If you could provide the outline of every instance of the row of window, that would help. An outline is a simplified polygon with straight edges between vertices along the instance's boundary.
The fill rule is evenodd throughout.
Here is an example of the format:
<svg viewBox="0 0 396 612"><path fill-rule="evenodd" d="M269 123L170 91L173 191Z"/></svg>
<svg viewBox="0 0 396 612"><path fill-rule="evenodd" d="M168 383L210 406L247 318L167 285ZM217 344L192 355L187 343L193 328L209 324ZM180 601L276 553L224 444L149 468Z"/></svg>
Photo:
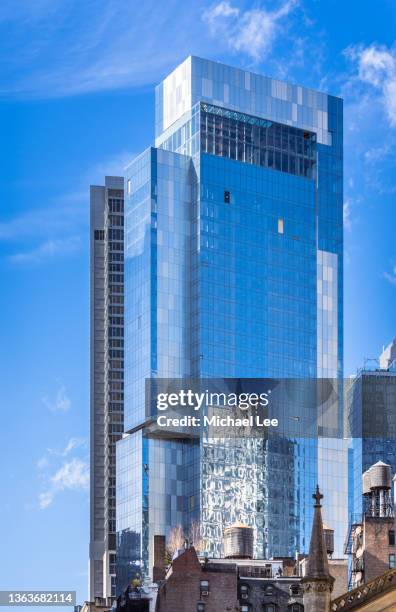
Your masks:
<svg viewBox="0 0 396 612"><path fill-rule="evenodd" d="M122 262L124 261L124 257L123 253L119 253L119 252L117 253L109 253L107 257L109 262Z"/></svg>
<svg viewBox="0 0 396 612"><path fill-rule="evenodd" d="M108 240L123 240L124 236L123 237L124 231L121 229L108 229ZM98 229L94 231L94 239L101 241L105 240L105 229ZM111 244L109 248L116 250L121 250L117 244ZM118 223L118 225L123 225L123 221L122 223Z"/></svg>
<svg viewBox="0 0 396 612"><path fill-rule="evenodd" d="M111 272L124 272L124 267L123 263L109 263L108 266L108 271ZM118 252L117 255L119 255Z"/></svg>
<svg viewBox="0 0 396 612"><path fill-rule="evenodd" d="M240 591L241 599L247 599L249 596L249 586L243 583L240 587ZM295 596L300 596L300 588L298 584L294 584L289 587L290 595ZM268 585L265 589L265 595L273 595L274 591L274 587L272 585ZM269 571L271 574L271 566L268 568L264 568L264 569ZM254 568L256 570L262 570L263 568Z"/></svg>
<svg viewBox="0 0 396 612"><path fill-rule="evenodd" d="M124 217L121 215L108 215L108 219L107 220L109 225L118 227L116 226L123 227L124 225Z"/></svg>
<svg viewBox="0 0 396 612"><path fill-rule="evenodd" d="M295 175L313 178L315 173L316 155L316 138L314 134L299 129L236 113L232 113L236 117L228 118L229 111L216 107L204 106L201 110L201 152L207 153L281 171Z"/></svg>
<svg viewBox="0 0 396 612"><path fill-rule="evenodd" d="M304 612L304 605L297 603L293 603L287 607L288 612ZM279 608L278 608L277 604L273 603L264 604L262 608L262 612L277 612ZM253 612L253 608L248 604L242 604L240 608L240 612ZM197 602L197 612L205 612L206 608L206 604L203 602Z"/></svg>
<svg viewBox="0 0 396 612"><path fill-rule="evenodd" d="M124 340L122 339L109 339L108 342L109 347L112 348L123 348L124 346ZM110 356L115 356L112 351L110 351Z"/></svg>
<svg viewBox="0 0 396 612"><path fill-rule="evenodd" d="M113 198L109 198L108 201L108 207L111 213L112 212L119 213L123 212L124 208L124 201L123 199Z"/></svg>
<svg viewBox="0 0 396 612"><path fill-rule="evenodd" d="M210 592L209 580L200 580L200 598L202 599L208 597ZM239 588L240 594L240 599L245 600L249 598L250 587L246 584L241 584ZM302 612L304 609L303 605L297 603L293 603L288 606L288 612ZM277 605L274 603L263 604L263 612L277 612ZM294 584L289 587L290 595L295 597L300 595L300 588L298 584ZM240 612L252 612L251 604L247 603L241 605ZM205 604L203 600L197 603L197 611L205 611ZM265 595L273 595L274 589L272 585L268 585L265 591Z"/></svg>

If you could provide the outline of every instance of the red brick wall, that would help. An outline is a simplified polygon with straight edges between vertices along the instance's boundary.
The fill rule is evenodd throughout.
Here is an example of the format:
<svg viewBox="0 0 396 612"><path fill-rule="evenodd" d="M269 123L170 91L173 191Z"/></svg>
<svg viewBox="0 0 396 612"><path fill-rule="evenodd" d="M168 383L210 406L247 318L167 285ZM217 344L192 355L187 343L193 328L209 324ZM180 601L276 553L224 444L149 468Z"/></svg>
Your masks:
<svg viewBox="0 0 396 612"><path fill-rule="evenodd" d="M174 560L171 573L159 591L157 601L156 612L196 612L197 603L201 601L205 603L205 612L218 612L235 611L239 609L237 594L237 574L235 570L231 572L218 572L206 571L199 562L194 549L188 550ZM209 580L209 595L201 598L200 593L200 580Z"/></svg>
<svg viewBox="0 0 396 612"><path fill-rule="evenodd" d="M375 518L366 518L364 526L364 550L363 554L364 566L364 581L367 582L389 570L389 554L395 554L395 546L389 546L389 541L388 536L389 530L394 529L394 523L393 519Z"/></svg>

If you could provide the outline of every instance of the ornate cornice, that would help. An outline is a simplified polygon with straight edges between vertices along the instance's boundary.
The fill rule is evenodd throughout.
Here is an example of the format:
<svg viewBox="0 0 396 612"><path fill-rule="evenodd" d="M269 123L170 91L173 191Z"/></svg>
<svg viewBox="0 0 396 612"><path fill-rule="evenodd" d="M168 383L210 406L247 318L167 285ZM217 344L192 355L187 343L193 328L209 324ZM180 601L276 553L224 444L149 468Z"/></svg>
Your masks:
<svg viewBox="0 0 396 612"><path fill-rule="evenodd" d="M304 592L304 596L310 593L316 593L331 592L333 587L333 583L327 579L323 580L319 579L313 579L307 578L302 580L302 587Z"/></svg>
<svg viewBox="0 0 396 612"><path fill-rule="evenodd" d="M352 610L363 604L367 604L370 600L374 600L379 596L388 592L394 589L396 590L396 568L394 568L381 575L367 583L362 585L347 593L339 597L332 602L331 607L332 612L341 612Z"/></svg>

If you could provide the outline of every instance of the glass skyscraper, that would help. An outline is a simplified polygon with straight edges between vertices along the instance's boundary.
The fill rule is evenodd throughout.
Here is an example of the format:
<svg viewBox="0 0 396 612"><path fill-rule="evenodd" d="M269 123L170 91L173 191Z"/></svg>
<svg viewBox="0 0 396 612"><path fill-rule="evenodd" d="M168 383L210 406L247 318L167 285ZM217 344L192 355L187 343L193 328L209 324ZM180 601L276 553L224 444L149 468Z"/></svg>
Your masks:
<svg viewBox="0 0 396 612"><path fill-rule="evenodd" d="M287 438L228 440L165 440L145 437L145 378L331 378L343 382L343 220L343 134L342 99L196 57L189 57L156 88L156 142L129 165L125 177L125 376L124 437L117 444L117 538L119 589L136 570L149 572L152 565L152 538L179 524L187 529L194 519L199 522L208 555L220 556L223 528L236 520L254 527L256 557L293 555L308 549L311 523L311 494L318 481L326 496L325 520L336 532L336 552L341 552L347 518L347 445L337 436L343 423L319 420L320 440Z"/></svg>
<svg viewBox="0 0 396 612"><path fill-rule="evenodd" d="M396 397L396 339L389 346L385 348L378 360L369 359L358 372L356 377L350 380L347 386L347 411L351 438L350 461L350 506L349 511L352 522L360 520L363 510L362 474L379 460L391 466L392 475L396 473L396 424L395 419Z"/></svg>

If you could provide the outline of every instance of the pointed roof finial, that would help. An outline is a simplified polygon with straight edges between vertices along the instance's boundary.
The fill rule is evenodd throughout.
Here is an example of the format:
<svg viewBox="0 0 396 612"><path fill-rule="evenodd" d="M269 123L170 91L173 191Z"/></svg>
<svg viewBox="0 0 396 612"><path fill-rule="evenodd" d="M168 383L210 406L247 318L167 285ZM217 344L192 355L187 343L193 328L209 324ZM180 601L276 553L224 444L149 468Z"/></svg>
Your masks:
<svg viewBox="0 0 396 612"><path fill-rule="evenodd" d="M320 493L319 485L317 483L316 492L312 495L313 499L317 502L314 505L315 508L321 508L321 506L320 502L323 498L323 494Z"/></svg>

